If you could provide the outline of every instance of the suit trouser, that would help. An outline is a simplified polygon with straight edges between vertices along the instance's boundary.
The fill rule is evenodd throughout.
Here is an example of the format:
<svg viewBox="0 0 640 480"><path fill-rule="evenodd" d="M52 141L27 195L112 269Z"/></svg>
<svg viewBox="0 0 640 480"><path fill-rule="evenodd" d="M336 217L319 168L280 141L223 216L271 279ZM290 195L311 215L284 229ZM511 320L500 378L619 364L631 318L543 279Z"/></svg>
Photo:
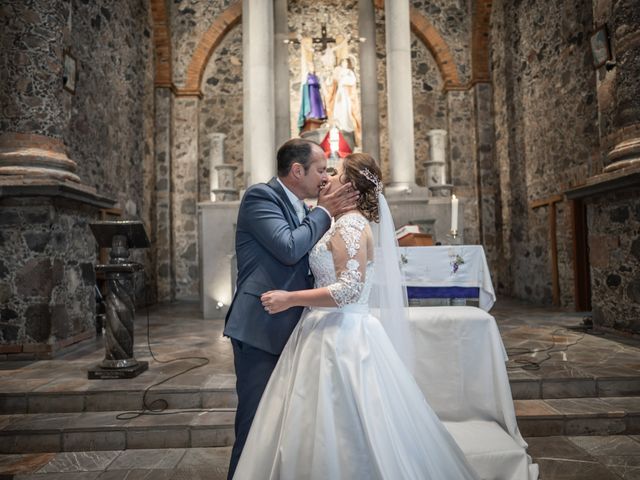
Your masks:
<svg viewBox="0 0 640 480"><path fill-rule="evenodd" d="M232 338L231 339L234 355L234 364L237 378L236 387L238 399L238 405L235 420L235 441L232 451L229 470L228 479L232 479L246 441L251 425L259 404L260 400L280 356L274 355L263 350L258 349Z"/></svg>

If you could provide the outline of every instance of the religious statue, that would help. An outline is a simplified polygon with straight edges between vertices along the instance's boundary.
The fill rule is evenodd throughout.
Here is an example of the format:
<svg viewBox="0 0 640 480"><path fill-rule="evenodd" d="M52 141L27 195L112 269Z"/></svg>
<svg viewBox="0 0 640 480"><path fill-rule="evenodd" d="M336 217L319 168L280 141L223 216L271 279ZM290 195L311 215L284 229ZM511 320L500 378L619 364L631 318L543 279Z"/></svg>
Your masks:
<svg viewBox="0 0 640 480"><path fill-rule="evenodd" d="M313 41L310 37L299 37L299 41L301 46L301 104L298 119L298 129L302 131L318 127L325 121L327 117L321 92L321 82L315 72Z"/></svg>
<svg viewBox="0 0 640 480"><path fill-rule="evenodd" d="M339 63L334 69L332 77L327 80L327 111L330 125L336 127L341 131L350 132L354 132L356 145L361 145L361 132L360 109L358 94L356 87L356 76L354 72L352 63L350 58L346 57L341 59Z"/></svg>

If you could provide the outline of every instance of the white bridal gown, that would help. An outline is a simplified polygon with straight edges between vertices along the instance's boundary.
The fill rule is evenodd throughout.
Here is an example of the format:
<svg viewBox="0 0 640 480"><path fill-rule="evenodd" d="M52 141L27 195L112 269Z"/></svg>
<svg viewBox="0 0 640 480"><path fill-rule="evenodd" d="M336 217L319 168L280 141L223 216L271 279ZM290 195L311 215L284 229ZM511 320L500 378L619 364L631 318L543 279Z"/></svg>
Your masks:
<svg viewBox="0 0 640 480"><path fill-rule="evenodd" d="M477 478L461 450L427 403L413 378L398 355L377 318L369 314L368 301L373 275L373 239L367 220L358 213L341 216L310 253L310 264L318 287L328 287L339 308L311 308L306 310L284 349L261 400L233 480L281 479L286 480L366 480L375 479L456 480Z"/></svg>

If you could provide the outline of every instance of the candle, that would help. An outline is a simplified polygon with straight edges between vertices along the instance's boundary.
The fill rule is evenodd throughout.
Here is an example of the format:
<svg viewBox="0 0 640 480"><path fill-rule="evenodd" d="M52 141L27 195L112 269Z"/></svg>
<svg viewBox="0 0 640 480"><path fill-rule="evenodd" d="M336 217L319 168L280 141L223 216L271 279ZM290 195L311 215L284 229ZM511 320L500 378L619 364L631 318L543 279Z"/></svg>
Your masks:
<svg viewBox="0 0 640 480"><path fill-rule="evenodd" d="M455 194L452 195L451 204L451 232L454 234L458 233L457 232L458 220L458 203L459 201L455 195Z"/></svg>

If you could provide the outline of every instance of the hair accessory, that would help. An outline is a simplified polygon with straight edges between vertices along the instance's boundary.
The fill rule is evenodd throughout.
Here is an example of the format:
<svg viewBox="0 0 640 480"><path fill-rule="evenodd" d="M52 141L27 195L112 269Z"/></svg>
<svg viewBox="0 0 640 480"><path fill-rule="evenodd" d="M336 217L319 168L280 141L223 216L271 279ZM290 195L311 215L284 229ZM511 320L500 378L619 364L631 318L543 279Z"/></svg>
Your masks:
<svg viewBox="0 0 640 480"><path fill-rule="evenodd" d="M371 182L375 185L375 190L376 196L382 193L383 185L380 179L368 169L364 168L360 170L360 173L364 176Z"/></svg>

